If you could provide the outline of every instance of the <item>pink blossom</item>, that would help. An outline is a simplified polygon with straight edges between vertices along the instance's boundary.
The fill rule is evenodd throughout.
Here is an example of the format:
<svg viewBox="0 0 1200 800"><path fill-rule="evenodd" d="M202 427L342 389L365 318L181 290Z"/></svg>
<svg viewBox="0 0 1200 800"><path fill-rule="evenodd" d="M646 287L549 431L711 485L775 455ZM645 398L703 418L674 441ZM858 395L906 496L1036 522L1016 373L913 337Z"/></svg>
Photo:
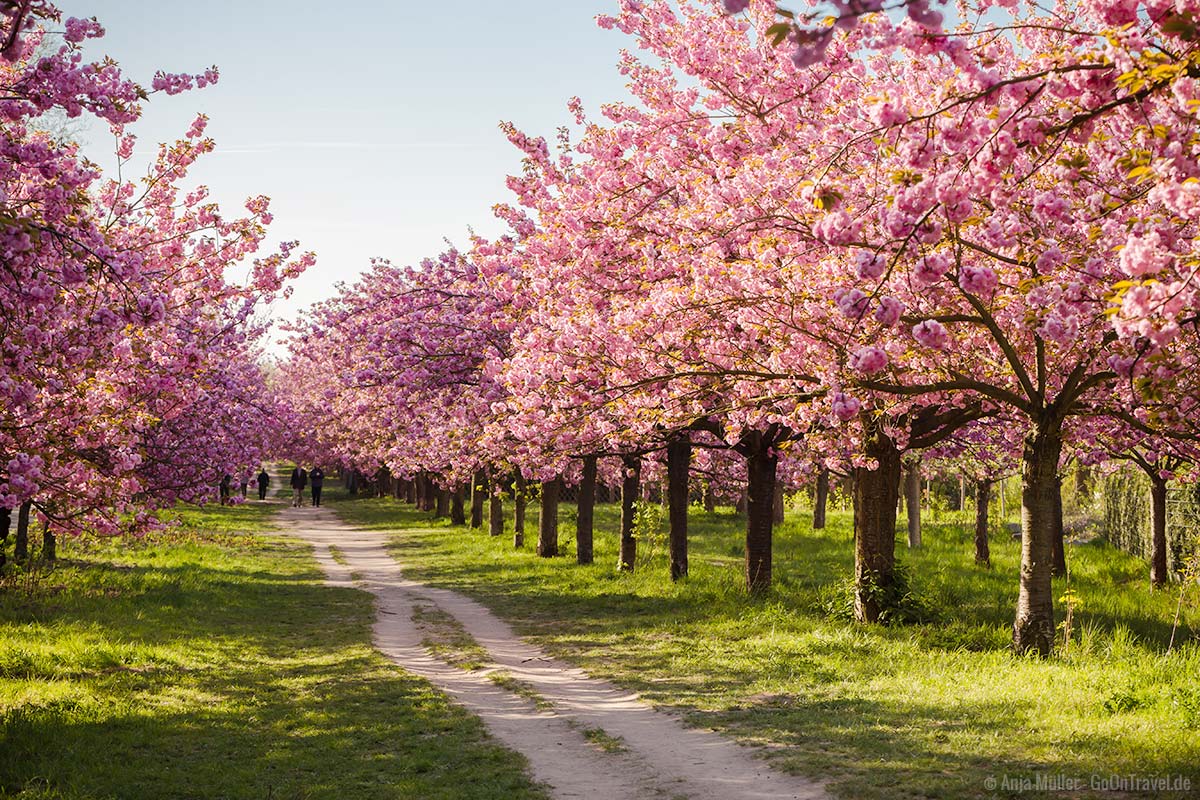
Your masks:
<svg viewBox="0 0 1200 800"><path fill-rule="evenodd" d="M858 399L841 392L835 392L830 395L832 413L837 419L844 422L854 418L859 412L861 408L861 403Z"/></svg>
<svg viewBox="0 0 1200 800"><path fill-rule="evenodd" d="M887 268L887 259L881 254L865 250L857 250L854 255L853 260L856 275L861 279L868 280L875 280L881 277Z"/></svg>
<svg viewBox="0 0 1200 800"><path fill-rule="evenodd" d="M856 288L837 290L834 295L835 303L842 314L849 318L857 320L866 314L869 304L869 299L866 294Z"/></svg>
<svg viewBox="0 0 1200 800"><path fill-rule="evenodd" d="M866 374L873 374L881 371L888 365L888 356L882 349L872 346L866 346L858 350L849 360L850 367Z"/></svg>
<svg viewBox="0 0 1200 800"><path fill-rule="evenodd" d="M875 319L883 325L887 327L893 327L898 324L906 308L905 304L901 301L893 297L885 296L880 299L880 303L875 313Z"/></svg>
<svg viewBox="0 0 1200 800"><path fill-rule="evenodd" d="M919 258L913 268L914 281L921 286L928 286L940 281L949 269L950 261L946 256L940 253L936 253Z"/></svg>
<svg viewBox="0 0 1200 800"><path fill-rule="evenodd" d="M949 334L943 325L935 320L925 320L913 327L912 332L914 337L921 345L932 349L943 350L948 348L950 341Z"/></svg>
<svg viewBox="0 0 1200 800"><path fill-rule="evenodd" d="M996 274L990 267L981 266L964 265L959 274L959 285L964 291L977 295L986 295L990 293L996 288L998 281Z"/></svg>

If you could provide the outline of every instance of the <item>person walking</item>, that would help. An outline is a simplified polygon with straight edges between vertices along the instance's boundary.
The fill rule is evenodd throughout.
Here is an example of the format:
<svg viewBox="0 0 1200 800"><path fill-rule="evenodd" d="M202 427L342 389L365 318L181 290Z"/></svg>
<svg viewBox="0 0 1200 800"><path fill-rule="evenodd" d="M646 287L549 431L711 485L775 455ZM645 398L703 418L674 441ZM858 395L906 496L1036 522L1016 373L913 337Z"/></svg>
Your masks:
<svg viewBox="0 0 1200 800"><path fill-rule="evenodd" d="M231 492L232 474L226 473L223 477L219 485L219 491L220 505L225 506L231 504Z"/></svg>
<svg viewBox="0 0 1200 800"><path fill-rule="evenodd" d="M303 499L303 490L307 484L308 476L305 470L298 466L293 469L290 484L293 490L293 507L301 507Z"/></svg>
<svg viewBox="0 0 1200 800"><path fill-rule="evenodd" d="M323 471L320 466L314 466L309 476L311 484L311 503L313 507L319 507L321 504L321 497L323 485L324 475Z"/></svg>
<svg viewBox="0 0 1200 800"><path fill-rule="evenodd" d="M267 488L270 482L270 476L263 466L257 477L259 500L265 500L266 496Z"/></svg>

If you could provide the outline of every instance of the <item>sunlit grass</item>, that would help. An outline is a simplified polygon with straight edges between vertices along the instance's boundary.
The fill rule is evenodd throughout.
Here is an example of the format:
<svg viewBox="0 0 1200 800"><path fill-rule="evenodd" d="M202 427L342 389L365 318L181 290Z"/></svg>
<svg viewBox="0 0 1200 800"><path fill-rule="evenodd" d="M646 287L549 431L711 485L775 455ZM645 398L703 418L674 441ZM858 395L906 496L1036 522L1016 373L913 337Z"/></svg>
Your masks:
<svg viewBox="0 0 1200 800"><path fill-rule="evenodd" d="M1008 650L1017 587L1018 543L999 533L992 538L993 570L975 567L968 516L947 514L925 528L925 547L910 552L900 538L897 553L911 571L913 586L929 622L888 628L862 626L831 615L852 572L851 515L834 511L827 531L813 532L804 513L791 514L775 540L775 587L761 600L742 592L741 519L728 510L708 514L696 508L692 517L690 577L674 584L668 579L665 543L650 535L641 541L636 572L617 571L617 510L609 505L597 509L596 564L582 568L573 562L573 508L565 505L560 533L563 557L546 560L511 548L511 539L447 525L389 499L352 501L340 496L337 511L374 529L397 530L392 549L412 577L476 596L549 651L641 692L649 701L682 710L691 721L770 747L771 758L787 769L833 780L832 791L848 798L993 797L985 778L1060 773L1086 780L1092 775L1186 775L1200 788L1200 586L1186 605L1174 652L1166 654L1178 590L1151 592L1146 565L1101 543L1070 547L1075 628L1069 652L1044 661L1016 658ZM536 509L531 509L528 538L536 537ZM1066 582L1055 581L1056 598L1065 592Z"/></svg>
<svg viewBox="0 0 1200 800"><path fill-rule="evenodd" d="M252 503L231 508L215 506L180 511L185 528L140 540L61 543L59 566L33 580L0 588L0 797L60 799L73 798L339 798L543 798L524 774L522 758L490 742L481 724L422 681L390 665L369 645L373 609L369 595L353 589L324 587L309 550L295 541L262 536L271 508Z"/></svg>

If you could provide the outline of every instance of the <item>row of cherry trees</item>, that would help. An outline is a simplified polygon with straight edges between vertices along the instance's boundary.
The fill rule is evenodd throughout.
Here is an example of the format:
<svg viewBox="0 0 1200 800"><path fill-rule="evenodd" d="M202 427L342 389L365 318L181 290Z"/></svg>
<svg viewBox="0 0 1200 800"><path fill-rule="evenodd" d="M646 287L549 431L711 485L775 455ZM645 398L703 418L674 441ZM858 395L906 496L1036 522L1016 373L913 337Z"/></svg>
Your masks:
<svg viewBox="0 0 1200 800"><path fill-rule="evenodd" d="M261 308L312 260L310 255L293 256L294 243L257 258L271 220L266 197L249 199L244 216L225 216L200 185L189 187L188 172L195 160L214 148L201 115L175 143L160 145L146 173L138 179L108 178L80 154L77 145L54 134L58 119L91 115L111 125L121 177L128 174L137 142L130 129L151 94L174 94L217 81L215 68L198 75L157 74L148 88L126 78L112 60L85 60L83 48L104 31L95 20L63 19L50 3L23 1L0 5L5 47L0 62L0 440L0 538L17 525L17 557L25 557L30 524L42 522L50 544L55 531L136 529L154 523L153 509L180 499L205 500L225 472L257 464L270 447L274 404L260 364Z"/></svg>
<svg viewBox="0 0 1200 800"><path fill-rule="evenodd" d="M496 207L512 232L406 269L381 262L299 325L279 384L306 428L321 431L308 445L358 469L433 476L444 485L536 479L551 499L565 479L589 498L599 456L602 480L623 482L627 502L649 470L665 470L676 542L691 465L714 487L743 481L747 505L746 580L751 591L769 586L776 481L823 483L830 469L853 477L857 615L867 622L884 618L895 597L894 529L905 452L969 459L983 481L1015 464L1023 479L1022 552L1015 649L1048 653L1055 635L1051 580L1061 535L1060 475L1067 462L1132 458L1159 482L1188 462L1200 413L1197 218L1200 214L1198 13L1195 0L1062 3L1049 8L1016 0L960 2L944 19L926 4L909 3L907 16L881 12L879 3L835 3L836 26L811 28L813 18L768 2L625 1L599 24L629 33L637 47L619 62L636 102L605 105L598 120L570 101L580 134L551 143L503 126L524 157L524 170L508 180L517 202ZM673 575L687 571L673 549Z"/></svg>

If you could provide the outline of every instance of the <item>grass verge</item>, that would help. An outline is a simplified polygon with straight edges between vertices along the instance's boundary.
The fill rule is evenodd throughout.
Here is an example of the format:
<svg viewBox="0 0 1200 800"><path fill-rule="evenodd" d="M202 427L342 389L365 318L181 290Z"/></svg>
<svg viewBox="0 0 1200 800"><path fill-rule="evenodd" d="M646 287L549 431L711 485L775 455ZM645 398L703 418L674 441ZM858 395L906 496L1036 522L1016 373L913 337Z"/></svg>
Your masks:
<svg viewBox="0 0 1200 800"><path fill-rule="evenodd" d="M991 571L973 565L970 521L950 514L925 529L925 547L911 552L898 542L898 554L909 570L921 624L871 628L844 620L841 613L852 568L852 533L849 513L833 512L827 530L814 533L803 515L794 515L776 532L774 588L763 598L748 598L742 590L741 519L727 511L692 515L690 577L675 584L668 580L663 530L642 530L637 571L617 571L616 508L597 508L596 563L581 568L568 556L546 559L510 548L512 539L450 526L390 499L349 501L342 495L335 509L357 525L396 531L392 547L410 577L476 597L549 652L635 690L652 702L682 710L688 720L767 747L772 762L785 769L830 779L832 792L846 798L976 798L1038 795L1036 780L1061 776L1082 783L1078 796L1113 797L1091 783L1115 776L1180 777L1200 789L1200 609L1191 593L1173 653L1165 654L1178 591L1151 592L1144 564L1098 542L1071 548L1073 627L1070 652L1045 661L1016 658L1007 650L1016 595L1019 546L1004 535L993 538ZM573 507L563 506L560 527L562 552L572 555ZM527 534L536 535L536 510L532 510ZM1059 580L1055 596L1066 595L1067 585ZM1164 796L1156 790L1126 796Z"/></svg>
<svg viewBox="0 0 1200 800"><path fill-rule="evenodd" d="M28 800L188 798L317 799L420 798L541 799L547 796L525 776L523 758L491 742L479 721L450 703L427 683L392 666L370 646L372 601L364 591L324 586L307 546L261 533L269 527L270 506L250 503L238 507L182 510L182 528L138 541L63 541L55 568L0 587L0 796Z"/></svg>

